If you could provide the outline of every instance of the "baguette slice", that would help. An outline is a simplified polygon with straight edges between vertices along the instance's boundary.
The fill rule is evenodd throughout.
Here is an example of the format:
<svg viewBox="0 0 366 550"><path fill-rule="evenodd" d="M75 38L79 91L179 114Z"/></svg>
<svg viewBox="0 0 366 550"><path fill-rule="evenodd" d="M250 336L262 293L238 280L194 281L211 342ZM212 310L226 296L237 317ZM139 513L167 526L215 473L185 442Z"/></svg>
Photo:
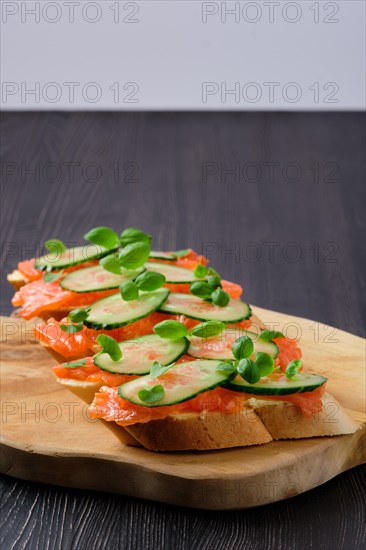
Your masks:
<svg viewBox="0 0 366 550"><path fill-rule="evenodd" d="M60 378L56 378L57 382L62 385L83 401L89 405L93 400L95 395L99 390L103 384L99 382L91 382L79 380Z"/></svg>
<svg viewBox="0 0 366 550"><path fill-rule="evenodd" d="M247 407L240 413L226 414L219 412L188 413L171 415L163 419L127 426L126 430L147 449L153 451L172 451L211 450L264 444L270 442L272 438L257 415L251 408Z"/></svg>
<svg viewBox="0 0 366 550"><path fill-rule="evenodd" d="M19 270L14 270L13 272L7 275L7 279L8 281L14 288L17 291L23 286L29 282L29 280L24 277Z"/></svg>
<svg viewBox="0 0 366 550"><path fill-rule="evenodd" d="M132 425L125 428L145 448L152 451L167 451L210 450L257 445L267 443L273 440L279 440L352 434L359 428L358 424L346 414L339 403L331 395L327 394L323 397L323 411L310 417L305 417L293 403L272 400L270 401L253 398L248 399L247 404L241 414L226 414L219 412L189 413L171 415L163 419Z"/></svg>
<svg viewBox="0 0 366 550"><path fill-rule="evenodd" d="M291 403L287 402L272 400L262 400L255 398L251 398L247 401L254 410L274 440L291 439L350 434L355 432L359 427L357 423L349 417L342 407L334 397L327 393L322 397L323 407L322 412L316 413L309 417L303 415L297 406Z"/></svg>
<svg viewBox="0 0 366 550"><path fill-rule="evenodd" d="M226 414L221 412L181 413L172 414L163 419L123 427L112 421L103 422L124 445L141 446L152 451L202 451L264 444L275 440L292 439L350 434L355 432L359 427L357 423L349 417L333 396L326 394L323 398L323 411L308 417L304 416L296 405L289 402L249 398L244 409L240 413ZM72 380L56 379L63 385L88 404L92 403L95 393L103 386L99 383Z"/></svg>

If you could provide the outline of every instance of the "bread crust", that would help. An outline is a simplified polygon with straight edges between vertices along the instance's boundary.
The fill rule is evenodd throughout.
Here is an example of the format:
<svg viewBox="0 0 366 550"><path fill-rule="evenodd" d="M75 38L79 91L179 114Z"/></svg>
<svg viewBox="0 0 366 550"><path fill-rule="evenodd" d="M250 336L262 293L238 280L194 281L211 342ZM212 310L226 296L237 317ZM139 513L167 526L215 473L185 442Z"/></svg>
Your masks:
<svg viewBox="0 0 366 550"><path fill-rule="evenodd" d="M268 400L263 400L252 398L248 401L274 440L291 439L341 435L354 433L359 427L357 423L349 417L335 398L329 394L325 394L322 399L323 405L322 411L309 417L303 415L300 409L292 403L282 401Z"/></svg>
<svg viewBox="0 0 366 550"><path fill-rule="evenodd" d="M270 442L272 438L254 411L246 406L241 413L229 414L218 412L189 413L172 415L160 420L155 420L126 427L127 431L146 448L153 451L174 451L211 450L264 444Z"/></svg>

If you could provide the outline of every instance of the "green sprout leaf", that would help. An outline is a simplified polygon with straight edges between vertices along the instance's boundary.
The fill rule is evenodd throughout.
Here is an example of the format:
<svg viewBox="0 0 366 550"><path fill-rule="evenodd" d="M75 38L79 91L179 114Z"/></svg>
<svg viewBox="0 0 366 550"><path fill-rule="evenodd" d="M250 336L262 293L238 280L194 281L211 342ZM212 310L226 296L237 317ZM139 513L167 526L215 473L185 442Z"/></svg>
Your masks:
<svg viewBox="0 0 366 550"><path fill-rule="evenodd" d="M151 370L150 371L150 378L156 378L160 376L165 373L165 372L171 368L171 365L165 366L161 365L159 362L155 361L152 366Z"/></svg>
<svg viewBox="0 0 366 550"><path fill-rule="evenodd" d="M135 279L135 283L139 290L145 291L149 292L154 291L162 287L166 280L165 276L157 272L146 271L140 275Z"/></svg>
<svg viewBox="0 0 366 550"><path fill-rule="evenodd" d="M43 278L44 282L49 283L51 283L57 281L62 275L63 274L63 270L56 272L46 272L44 273Z"/></svg>
<svg viewBox="0 0 366 550"><path fill-rule="evenodd" d="M68 249L66 247L64 244L61 240L56 239L46 240L44 247L52 254L56 256L59 256Z"/></svg>
<svg viewBox="0 0 366 550"><path fill-rule="evenodd" d="M76 368L81 367L86 365L86 360L85 358L80 360L64 363L62 366L65 368Z"/></svg>
<svg viewBox="0 0 366 550"><path fill-rule="evenodd" d="M97 335L97 342L102 346L102 350L93 357L95 357L103 353L108 354L113 361L119 361L122 357L122 352L118 343L115 339L109 336L104 334Z"/></svg>
<svg viewBox="0 0 366 550"><path fill-rule="evenodd" d="M130 244L138 242L142 242L146 243L150 245L152 239L151 235L147 234L140 230L135 228L127 228L121 233L120 238L121 247L125 247Z"/></svg>
<svg viewBox="0 0 366 550"><path fill-rule="evenodd" d="M107 271L118 275L121 274L121 268L120 263L118 259L118 255L114 253L107 256L106 256L99 261L100 265Z"/></svg>
<svg viewBox="0 0 366 550"><path fill-rule="evenodd" d="M273 357L272 357L266 353L262 352L256 352L255 355L256 360L255 362L259 370L261 378L262 377L267 376L273 372L274 368L274 361Z"/></svg>
<svg viewBox="0 0 366 550"><path fill-rule="evenodd" d="M215 321L211 320L213 321L208 321L195 326L191 331L191 335L202 338L207 338L216 336L222 333L226 326L223 322L219 321Z"/></svg>
<svg viewBox="0 0 366 550"><path fill-rule="evenodd" d="M217 276L221 281L221 277L220 275L214 268L210 267L208 269L208 275L210 275Z"/></svg>
<svg viewBox="0 0 366 550"><path fill-rule="evenodd" d="M199 264L195 267L194 274L197 278L202 278L206 277L208 270L208 269L206 266Z"/></svg>
<svg viewBox="0 0 366 550"><path fill-rule="evenodd" d="M154 333L158 334L161 338L174 340L179 339L188 335L189 333L187 327L183 324L177 321L173 320L165 320L155 325L153 329Z"/></svg>
<svg viewBox="0 0 366 550"><path fill-rule="evenodd" d="M250 384L254 384L258 382L261 378L259 369L255 362L250 359L242 359L239 363L237 367L237 372L246 382Z"/></svg>
<svg viewBox="0 0 366 550"><path fill-rule="evenodd" d="M135 283L131 281L127 281L120 286L120 291L122 298L126 301L130 301L137 300L139 295L139 290Z"/></svg>
<svg viewBox="0 0 366 550"><path fill-rule="evenodd" d="M164 396L164 389L162 385L158 385L145 389L143 389L138 392L138 396L141 401L148 404L152 404L161 401Z"/></svg>
<svg viewBox="0 0 366 550"><path fill-rule="evenodd" d="M60 327L63 332L65 332L69 334L73 334L79 332L83 329L83 323L79 323L77 324L71 324L65 325L67 324L61 324Z"/></svg>
<svg viewBox="0 0 366 550"><path fill-rule="evenodd" d="M178 258L181 258L186 256L191 253L191 249L182 249L184 250L179 250L172 253Z"/></svg>
<svg viewBox="0 0 366 550"><path fill-rule="evenodd" d="M227 373L234 373L236 369L233 363L231 362L223 362L219 364L218 364L215 369L218 372L226 374Z"/></svg>
<svg viewBox="0 0 366 550"><path fill-rule="evenodd" d="M68 318L71 322L76 323L83 322L87 317L89 312L88 308L86 309L79 308L74 310L73 310L68 314Z"/></svg>
<svg viewBox="0 0 366 550"><path fill-rule="evenodd" d="M84 239L98 245L108 249L112 249L118 247L119 243L119 239L117 234L109 227L97 227L92 229L84 235Z"/></svg>
<svg viewBox="0 0 366 550"><path fill-rule="evenodd" d="M215 290L220 287L221 287L221 280L219 276L215 275L210 275L207 280L208 285L213 289L211 290Z"/></svg>
<svg viewBox="0 0 366 550"><path fill-rule="evenodd" d="M136 269L142 266L146 262L149 257L150 251L150 244L146 242L134 242L136 243L127 244L125 248L120 251L119 258L120 263L124 268L129 269Z"/></svg>
<svg viewBox="0 0 366 550"><path fill-rule="evenodd" d="M194 295L199 297L203 299L207 299L211 297L212 290L209 285L205 282L197 281L199 282L195 282L190 285L190 292Z"/></svg>
<svg viewBox="0 0 366 550"><path fill-rule="evenodd" d="M228 304L230 300L230 295L226 292L221 289L222 288L218 288L212 293L211 298L213 303L217 306L222 307L226 307Z"/></svg>
<svg viewBox="0 0 366 550"><path fill-rule="evenodd" d="M245 358L249 358L253 353L254 347L252 340L247 336L242 336L235 340L232 346L232 351L234 356L238 361Z"/></svg>
<svg viewBox="0 0 366 550"><path fill-rule="evenodd" d="M299 360L293 360L287 365L285 373L287 378L290 379L297 375L302 366L302 362Z"/></svg>
<svg viewBox="0 0 366 550"><path fill-rule="evenodd" d="M276 331L264 330L264 332L263 330L259 336L259 339L264 342L268 342L274 340L272 339L277 338L284 337L283 333Z"/></svg>

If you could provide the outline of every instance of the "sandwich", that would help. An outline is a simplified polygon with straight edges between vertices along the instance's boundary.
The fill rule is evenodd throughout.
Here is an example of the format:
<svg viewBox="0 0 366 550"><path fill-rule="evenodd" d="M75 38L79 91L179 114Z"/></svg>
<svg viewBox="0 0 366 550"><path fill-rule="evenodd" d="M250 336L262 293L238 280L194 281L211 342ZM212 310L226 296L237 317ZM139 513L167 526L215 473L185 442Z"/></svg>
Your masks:
<svg viewBox="0 0 366 550"><path fill-rule="evenodd" d="M280 341L283 337L266 329L257 337L248 331L234 340L233 331L228 332L218 321L199 324L186 336L190 342L186 355L172 365L164 366L155 361L149 373L124 382L118 387L104 385L97 392L89 409L91 418L99 418L128 433L145 448L154 451L169 451L208 450L264 444L274 440L339 435L353 433L358 426L345 412L340 405L326 390L327 379L322 376L303 371L302 361L295 359L286 364L278 358L279 349L275 341ZM183 334L176 321L164 321L154 328L165 337L173 338L175 330ZM332 422L329 422L329 405L333 411Z"/></svg>
<svg viewBox="0 0 366 550"><path fill-rule="evenodd" d="M217 271L207 265L207 260L190 249L176 252L151 252L151 236L131 227L118 235L108 227L92 228L84 237L93 245L68 249L58 240L48 241L49 254L35 260L19 263L17 271L9 276L10 282L18 288L12 304L20 307L20 315L25 318L39 316L43 319L35 326L36 338L59 362L52 370L58 382L89 404L90 416L104 421L124 443L140 445L151 451L199 451L264 444L280 439L326 436L353 433L358 426L326 390L327 378L305 370L298 341L287 337L280 332L267 330L263 322L253 315L250 305L241 299L242 289L240 285L223 280ZM333 422L327 422L326 410L331 403L334 408Z"/></svg>

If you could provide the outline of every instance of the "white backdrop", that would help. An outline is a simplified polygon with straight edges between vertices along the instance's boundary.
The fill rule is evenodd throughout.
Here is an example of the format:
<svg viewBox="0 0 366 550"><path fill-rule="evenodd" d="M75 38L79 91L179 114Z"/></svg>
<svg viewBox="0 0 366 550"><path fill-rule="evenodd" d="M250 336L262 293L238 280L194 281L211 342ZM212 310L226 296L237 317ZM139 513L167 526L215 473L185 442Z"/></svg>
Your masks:
<svg viewBox="0 0 366 550"><path fill-rule="evenodd" d="M1 101L3 109L144 110L150 109L247 110L332 110L365 109L365 1L258 1L252 2L154 1L85 0L73 1L1 1L2 52L1 57Z"/></svg>

